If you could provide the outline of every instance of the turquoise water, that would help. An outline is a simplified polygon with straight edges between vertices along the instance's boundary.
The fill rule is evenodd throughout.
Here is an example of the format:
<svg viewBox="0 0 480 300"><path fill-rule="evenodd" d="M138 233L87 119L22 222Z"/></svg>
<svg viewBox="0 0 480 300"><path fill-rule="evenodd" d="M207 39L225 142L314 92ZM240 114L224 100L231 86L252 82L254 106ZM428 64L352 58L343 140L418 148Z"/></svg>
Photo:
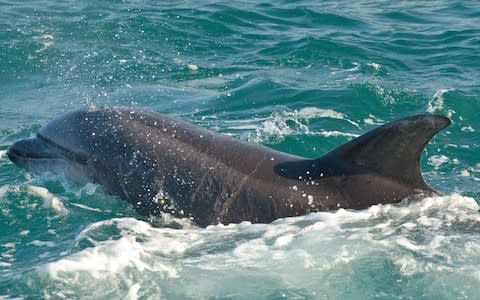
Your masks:
<svg viewBox="0 0 480 300"><path fill-rule="evenodd" d="M480 144L480 4L473 1L269 1L185 1L175 4L152 1L0 1L0 258L0 298L13 299L423 299L478 299L480 292L480 220L479 207L480 157L477 150ZM38 128L60 113L91 104L135 106L175 116L228 135L298 155L316 157L385 122L404 116L427 112L449 116L454 122L428 145L421 162L425 181L446 195L400 205L379 205L363 211L339 211L278 220L272 224L217 225L202 230L183 220L156 220L154 226L142 219L122 200L106 195L94 185L77 186L61 176L46 175L33 176L10 163L4 152L14 141L34 135Z"/></svg>

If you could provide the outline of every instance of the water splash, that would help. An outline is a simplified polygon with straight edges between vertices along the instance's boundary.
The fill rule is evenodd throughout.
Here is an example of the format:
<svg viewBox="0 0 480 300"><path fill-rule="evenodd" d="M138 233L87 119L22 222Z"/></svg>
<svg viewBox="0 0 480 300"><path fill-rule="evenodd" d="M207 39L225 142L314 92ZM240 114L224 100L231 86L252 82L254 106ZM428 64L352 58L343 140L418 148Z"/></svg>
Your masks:
<svg viewBox="0 0 480 300"><path fill-rule="evenodd" d="M344 114L331 109L325 109L314 107L305 107L298 110L296 109L292 110L282 106L278 106L275 110L269 117L262 119L242 120L240 125L230 125L228 128L238 130L255 130L255 133L249 134L248 141L254 143L277 143L282 141L285 137L290 136L304 135L315 136L320 135L326 137L336 136L357 137L357 134L338 131L332 131L321 129L318 131L312 131L308 123L314 120L324 118L343 120L358 128L360 127L358 123L350 119Z"/></svg>
<svg viewBox="0 0 480 300"><path fill-rule="evenodd" d="M71 290L73 294L91 295L114 282L109 295L139 297L151 297L156 291L165 296L190 297L195 286L195 297L226 297L236 295L246 298L256 293L258 297L268 297L275 289L283 288L287 294L300 290L301 295L307 291L310 297L331 294L339 296L345 291L333 291L327 288L331 283L328 276L338 276L351 283L354 275L366 267L375 269L370 258L375 255L377 261L386 261L394 279L411 284L420 276L426 279L431 277L457 280L464 277L464 288L475 291L469 284L480 280L477 269L480 246L480 217L478 213L479 206L473 198L453 194L440 197L428 197L421 200L408 200L400 204L377 205L362 211L341 210L334 212L313 213L305 216L280 219L271 224L252 224L248 222L237 224L210 226L206 228L189 227L177 229L153 227L148 223L132 218L115 218L91 224L76 237L76 244L88 239L92 246L45 265L30 275L35 276L47 276L49 284L46 293L51 296L60 289ZM390 288L376 285L376 289L383 289L388 294ZM244 282L241 286L231 284L240 280ZM251 291L243 289L245 284L251 287Z"/></svg>

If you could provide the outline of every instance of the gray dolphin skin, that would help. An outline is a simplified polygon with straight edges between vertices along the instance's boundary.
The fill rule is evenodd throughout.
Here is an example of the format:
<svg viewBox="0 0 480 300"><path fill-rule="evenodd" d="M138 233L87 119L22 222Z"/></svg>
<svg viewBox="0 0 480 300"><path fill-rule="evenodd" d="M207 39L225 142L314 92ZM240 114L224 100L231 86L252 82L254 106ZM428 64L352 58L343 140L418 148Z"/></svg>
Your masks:
<svg viewBox="0 0 480 300"><path fill-rule="evenodd" d="M66 113L56 118L40 129L35 138L17 141L8 149L8 158L19 166L33 172L49 171L62 174L81 184L92 182L102 185L107 193L117 195L131 203L138 213L145 215L160 215L164 211L178 217L188 217L200 226L222 223L226 224L244 221L268 223L278 218L303 215L312 212L344 209L363 209L379 203L394 203L419 194L427 195L438 194L423 181L420 168L421 153L428 142L435 134L450 124L449 118L433 115L419 115L398 120L379 127L347 143L317 159L308 159L284 153L209 131L198 126L153 112L130 108L111 108L91 107Z"/></svg>

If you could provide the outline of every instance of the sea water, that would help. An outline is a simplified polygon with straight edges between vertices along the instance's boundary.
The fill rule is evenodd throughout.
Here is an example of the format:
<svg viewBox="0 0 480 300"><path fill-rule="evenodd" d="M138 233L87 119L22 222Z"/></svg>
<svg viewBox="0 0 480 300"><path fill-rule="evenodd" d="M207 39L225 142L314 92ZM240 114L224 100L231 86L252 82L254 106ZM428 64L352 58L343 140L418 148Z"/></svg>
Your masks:
<svg viewBox="0 0 480 300"><path fill-rule="evenodd" d="M17 1L9 0L0 2L0 299L480 299L480 157L478 150L480 142L480 3L473 1L224 1ZM28 138L57 114L92 104L111 106L134 106L174 116L227 135L297 155L315 158L379 125L398 118L420 113L431 113L449 116L453 124L436 136L424 151L421 164L425 180L445 195L390 205L377 205L361 211L340 210L278 220L270 224L241 223L200 228L186 220L170 218L150 221L139 216L125 201L105 194L97 185L78 186L63 177L50 174L32 175L10 163L5 152L16 139Z"/></svg>

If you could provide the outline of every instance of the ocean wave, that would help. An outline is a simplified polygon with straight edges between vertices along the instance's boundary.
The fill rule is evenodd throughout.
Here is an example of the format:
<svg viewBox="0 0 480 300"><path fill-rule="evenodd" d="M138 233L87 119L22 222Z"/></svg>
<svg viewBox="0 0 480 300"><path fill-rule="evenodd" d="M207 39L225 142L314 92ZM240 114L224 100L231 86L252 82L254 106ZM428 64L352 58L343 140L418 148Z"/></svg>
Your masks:
<svg viewBox="0 0 480 300"><path fill-rule="evenodd" d="M312 213L305 216L280 219L271 224L252 224L248 222L237 224L210 226L204 229L189 225L179 229L152 227L149 223L131 218L118 218L97 222L90 225L77 236L77 243L87 238L93 245L54 262L45 264L40 270L50 277L52 287L67 285L78 293L82 291L89 295L89 291L114 280L122 282L115 285L113 293L117 295L128 294L132 289L140 294L150 294L145 286L154 278L163 280L155 284L155 288L161 291L173 284L179 295L189 295L189 280L196 278L195 283L201 283L200 274L218 280L217 284L200 289L200 295L215 295L222 297L235 290L240 292L239 288L217 288L230 283L234 278L243 279L254 270L264 270L277 280L283 280L287 286L299 285L307 290L312 282L302 282L283 276L285 272L303 277L315 274L322 270L342 274L342 268L351 265L354 269L369 263L369 256L374 255L392 263L391 269L408 278L416 275L467 274L472 278L477 278L476 271L471 263L477 260L476 249L480 249L480 217L478 213L479 206L473 198L453 194L448 196L430 197L419 200L408 200L400 204L376 205L362 211L341 210L333 212ZM115 235L98 234L104 231L111 232L112 225L117 230ZM236 273L230 273L232 264L236 266Z"/></svg>
<svg viewBox="0 0 480 300"><path fill-rule="evenodd" d="M328 130L322 129L318 130L312 130L309 125L310 121L324 118L342 120L347 122L357 128L360 127L358 123L350 119L344 114L331 109L324 109L316 107L307 107L292 110L286 107L281 106L277 106L272 114L265 118L259 118L229 121L228 128L234 130L244 130L256 131L248 136L248 141L255 143L277 143L282 141L285 137L289 137L299 135L322 136L326 137L337 136L342 136L350 138L359 136L357 134L333 130Z"/></svg>

